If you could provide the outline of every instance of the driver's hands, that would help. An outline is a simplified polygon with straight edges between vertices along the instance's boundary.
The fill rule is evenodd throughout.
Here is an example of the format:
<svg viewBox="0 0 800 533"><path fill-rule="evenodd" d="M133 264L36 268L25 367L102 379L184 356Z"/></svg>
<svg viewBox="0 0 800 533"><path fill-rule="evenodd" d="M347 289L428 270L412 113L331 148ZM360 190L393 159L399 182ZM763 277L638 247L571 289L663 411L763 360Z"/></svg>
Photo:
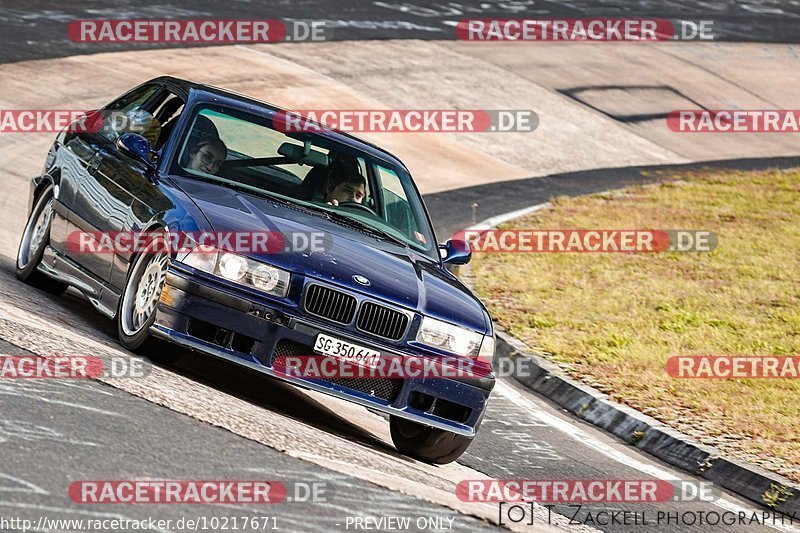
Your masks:
<svg viewBox="0 0 800 533"><path fill-rule="evenodd" d="M338 206L339 204L338 200L336 199L331 200L333 201L327 202L329 205Z"/></svg>

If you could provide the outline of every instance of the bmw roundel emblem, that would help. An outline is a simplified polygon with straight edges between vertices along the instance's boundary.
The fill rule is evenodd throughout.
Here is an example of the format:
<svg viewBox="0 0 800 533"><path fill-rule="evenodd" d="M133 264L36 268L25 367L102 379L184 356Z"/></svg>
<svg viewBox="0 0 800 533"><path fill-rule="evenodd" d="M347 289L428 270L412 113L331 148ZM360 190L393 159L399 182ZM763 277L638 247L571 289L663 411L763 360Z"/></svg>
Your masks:
<svg viewBox="0 0 800 533"><path fill-rule="evenodd" d="M365 286L369 286L371 284L370 283L369 279L363 276L359 275L353 275L353 280L361 285Z"/></svg>

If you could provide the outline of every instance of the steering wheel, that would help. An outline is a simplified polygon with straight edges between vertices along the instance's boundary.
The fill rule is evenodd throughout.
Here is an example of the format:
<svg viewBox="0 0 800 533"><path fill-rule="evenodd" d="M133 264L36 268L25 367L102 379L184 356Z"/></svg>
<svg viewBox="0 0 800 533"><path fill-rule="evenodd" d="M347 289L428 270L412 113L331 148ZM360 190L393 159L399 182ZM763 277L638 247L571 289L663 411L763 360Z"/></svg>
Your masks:
<svg viewBox="0 0 800 533"><path fill-rule="evenodd" d="M337 207L351 208L364 211L377 217L377 213L373 209L366 205L361 203L349 201L339 202Z"/></svg>

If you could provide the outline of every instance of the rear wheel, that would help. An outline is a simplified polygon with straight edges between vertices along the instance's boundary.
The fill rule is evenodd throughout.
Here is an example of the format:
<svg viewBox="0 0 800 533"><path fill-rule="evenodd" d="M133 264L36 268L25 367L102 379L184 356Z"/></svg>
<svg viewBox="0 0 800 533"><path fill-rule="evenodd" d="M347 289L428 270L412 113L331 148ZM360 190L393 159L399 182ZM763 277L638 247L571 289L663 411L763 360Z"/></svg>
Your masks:
<svg viewBox="0 0 800 533"><path fill-rule="evenodd" d="M19 245L15 273L17 278L30 285L55 295L60 295L66 290L68 286L45 275L37 269L42 260L45 250L50 238L50 232L53 216L54 201L52 185L39 195L27 222Z"/></svg>
<svg viewBox="0 0 800 533"><path fill-rule="evenodd" d="M428 463L439 464L445 464L453 462L463 454L471 443L472 439L443 430L434 428L406 420L395 416L390 416L390 423L391 437L396 448L402 453Z"/></svg>

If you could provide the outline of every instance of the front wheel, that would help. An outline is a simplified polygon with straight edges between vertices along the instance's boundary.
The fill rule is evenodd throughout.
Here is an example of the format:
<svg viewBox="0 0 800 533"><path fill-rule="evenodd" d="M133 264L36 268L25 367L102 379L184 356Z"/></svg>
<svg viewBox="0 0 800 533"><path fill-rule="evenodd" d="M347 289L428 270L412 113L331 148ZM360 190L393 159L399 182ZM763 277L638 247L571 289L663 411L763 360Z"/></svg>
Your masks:
<svg viewBox="0 0 800 533"><path fill-rule="evenodd" d="M445 464L453 462L463 454L471 443L472 439L443 430L426 426L391 415L390 420L390 428L392 440L396 448L402 453L424 462L436 464Z"/></svg>
<svg viewBox="0 0 800 533"><path fill-rule="evenodd" d="M120 300L116 318L119 342L126 348L135 352L149 351L159 347L157 342L151 337L149 329L155 321L156 311L166 277L169 263L169 256L164 252L156 253L143 253L136 257L131 266L123 294ZM161 249L158 242L163 237L156 237L147 244L145 250Z"/></svg>
<svg viewBox="0 0 800 533"><path fill-rule="evenodd" d="M42 260L45 250L50 238L50 231L53 217L54 199L52 185L40 194L36 202L24 229L18 250L15 273L17 278L30 285L55 295L60 295L67 289L67 285L53 279L38 271L38 267Z"/></svg>

